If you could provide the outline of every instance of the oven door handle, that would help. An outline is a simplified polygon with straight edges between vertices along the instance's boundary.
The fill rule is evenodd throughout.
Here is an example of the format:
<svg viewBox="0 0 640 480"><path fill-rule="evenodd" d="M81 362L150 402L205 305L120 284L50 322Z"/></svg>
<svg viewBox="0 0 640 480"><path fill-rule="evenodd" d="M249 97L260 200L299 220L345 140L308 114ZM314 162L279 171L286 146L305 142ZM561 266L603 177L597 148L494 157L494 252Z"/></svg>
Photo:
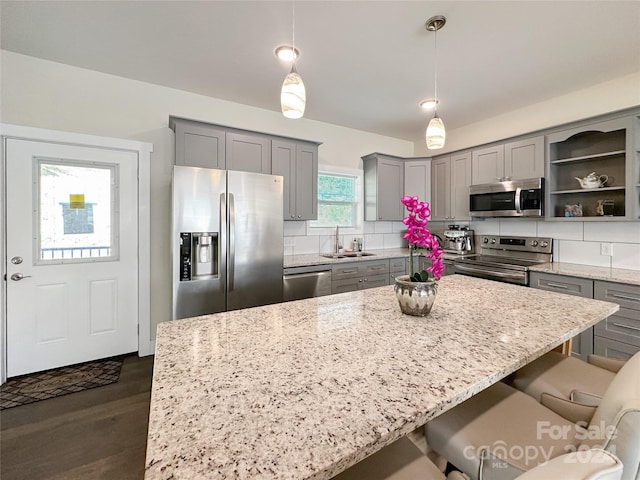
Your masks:
<svg viewBox="0 0 640 480"><path fill-rule="evenodd" d="M456 263L454 267L463 271L473 272L485 274L503 278L524 278L525 275L522 273L517 273L513 274L500 272L479 268L475 268L461 265Z"/></svg>
<svg viewBox="0 0 640 480"><path fill-rule="evenodd" d="M519 187L516 188L515 197L515 208L517 213L521 213L521 188Z"/></svg>

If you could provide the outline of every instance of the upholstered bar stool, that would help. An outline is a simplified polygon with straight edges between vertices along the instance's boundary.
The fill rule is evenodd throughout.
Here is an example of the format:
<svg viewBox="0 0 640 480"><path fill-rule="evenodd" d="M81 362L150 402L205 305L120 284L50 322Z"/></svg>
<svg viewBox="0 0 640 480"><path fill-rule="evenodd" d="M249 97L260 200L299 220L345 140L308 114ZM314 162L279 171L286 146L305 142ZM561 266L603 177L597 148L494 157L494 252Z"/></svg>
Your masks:
<svg viewBox="0 0 640 480"><path fill-rule="evenodd" d="M445 477L407 437L404 437L338 475L332 480L445 480ZM517 480L620 480L623 469L622 465L615 455L602 450L593 450L586 452L568 454L558 457L519 476ZM468 478L458 472L452 472L447 476L446 480L464 480Z"/></svg>
<svg viewBox="0 0 640 480"><path fill-rule="evenodd" d="M474 480L500 480L512 478L568 451L601 447L617 456L623 464L622 480L640 480L640 352L625 364L611 382L587 427L583 428L543 406L533 398L503 383L498 383L429 422L426 427L427 441L432 448L470 476Z"/></svg>
<svg viewBox="0 0 640 480"><path fill-rule="evenodd" d="M514 387L532 397L547 407L571 421L576 422L580 421L589 422L609 385L625 361L594 355L589 356L588 363L573 357L569 357L557 352L549 352L516 372L507 382Z"/></svg>

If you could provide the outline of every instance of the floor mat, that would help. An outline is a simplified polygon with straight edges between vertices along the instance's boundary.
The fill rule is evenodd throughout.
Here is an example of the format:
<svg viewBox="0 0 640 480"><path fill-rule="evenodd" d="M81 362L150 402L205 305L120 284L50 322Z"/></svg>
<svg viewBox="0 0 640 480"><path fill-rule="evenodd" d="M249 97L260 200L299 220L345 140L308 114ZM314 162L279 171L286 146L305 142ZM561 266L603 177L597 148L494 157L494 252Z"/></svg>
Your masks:
<svg viewBox="0 0 640 480"><path fill-rule="evenodd" d="M107 359L89 362L20 376L9 379L4 385L0 386L0 410L31 403L114 383L118 381L124 357L114 357Z"/></svg>

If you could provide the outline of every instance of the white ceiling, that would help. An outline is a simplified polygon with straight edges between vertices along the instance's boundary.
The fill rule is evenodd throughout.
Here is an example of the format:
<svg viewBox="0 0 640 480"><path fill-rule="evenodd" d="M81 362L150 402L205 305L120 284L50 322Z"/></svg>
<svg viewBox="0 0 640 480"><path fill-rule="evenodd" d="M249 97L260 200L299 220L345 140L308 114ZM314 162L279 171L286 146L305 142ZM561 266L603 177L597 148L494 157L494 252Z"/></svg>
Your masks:
<svg viewBox="0 0 640 480"><path fill-rule="evenodd" d="M303 52L297 66L307 88L307 118L409 140L420 140L431 115L418 110L418 101L433 96L434 56L434 33L424 30L425 20L436 14L446 15L447 25L438 33L439 113L449 130L640 70L640 1L498 1L299 1L295 2L296 46ZM1 48L23 54L278 111L280 86L289 68L273 56L275 46L292 42L292 1L1 1Z"/></svg>

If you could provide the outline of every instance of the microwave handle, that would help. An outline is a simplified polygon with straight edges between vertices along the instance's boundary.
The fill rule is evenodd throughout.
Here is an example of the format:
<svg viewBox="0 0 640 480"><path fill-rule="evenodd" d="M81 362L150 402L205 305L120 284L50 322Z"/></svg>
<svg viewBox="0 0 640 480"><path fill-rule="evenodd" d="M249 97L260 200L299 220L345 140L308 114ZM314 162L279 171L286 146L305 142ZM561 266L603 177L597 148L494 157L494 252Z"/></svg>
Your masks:
<svg viewBox="0 0 640 480"><path fill-rule="evenodd" d="M521 213L521 188L519 187L516 188L515 197L515 208L517 213Z"/></svg>

